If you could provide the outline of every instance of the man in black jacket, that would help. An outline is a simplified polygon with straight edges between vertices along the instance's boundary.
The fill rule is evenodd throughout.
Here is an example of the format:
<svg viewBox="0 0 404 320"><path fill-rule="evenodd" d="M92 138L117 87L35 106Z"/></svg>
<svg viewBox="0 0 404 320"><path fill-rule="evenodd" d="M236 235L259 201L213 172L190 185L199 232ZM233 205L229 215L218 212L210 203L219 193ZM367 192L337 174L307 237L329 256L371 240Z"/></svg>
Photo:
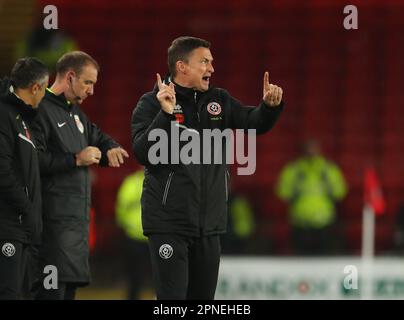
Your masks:
<svg viewBox="0 0 404 320"><path fill-rule="evenodd" d="M210 79L214 71L209 42L194 37L181 37L173 41L168 51L168 64L170 76L163 81L157 73L157 85L152 92L147 93L141 97L133 113L132 120L132 140L134 153L140 163L146 166L142 198L142 220L144 233L148 236L155 284L158 299L213 299L216 289L220 256L220 246L219 235L226 231L227 209L229 176L226 162L210 164L199 162L186 163L171 151L169 163L156 163L149 153L154 149L155 134L163 129L170 136L174 124L182 130L195 134L203 138L202 132L207 129L218 129L220 133L226 129L256 129L258 134L266 132L274 125L283 107L282 98L282 89L269 83L269 76L267 71L264 76L263 101L257 108L245 107L225 90L210 86ZM183 143L172 136L164 151L175 150L171 145ZM198 159L213 158L201 146ZM211 142L201 141L200 146Z"/></svg>
<svg viewBox="0 0 404 320"><path fill-rule="evenodd" d="M101 131L94 123L90 122L79 106L88 96L93 95L99 69L97 62L89 55L80 51L75 51L64 54L59 60L56 67L56 78L52 87L48 89L41 104L38 116L33 127L35 136L38 142L39 157L42 181L44 230L39 255L41 270L47 265L54 265L58 272L58 289L41 286L37 299L74 299L76 287L86 285L90 282L88 233L89 223L89 213L91 202L91 183L88 167L94 164L98 164L103 166L118 167L124 162L124 157L128 157L127 152L109 136Z"/></svg>
<svg viewBox="0 0 404 320"><path fill-rule="evenodd" d="M1 250L0 257L0 299L22 299L22 282L24 277L27 257L27 249L30 245L39 243L42 226L40 180L36 143L32 136L30 127L38 106L45 93L48 82L48 71L44 64L35 58L21 58L13 67L10 80L6 79L0 80L0 246Z"/></svg>

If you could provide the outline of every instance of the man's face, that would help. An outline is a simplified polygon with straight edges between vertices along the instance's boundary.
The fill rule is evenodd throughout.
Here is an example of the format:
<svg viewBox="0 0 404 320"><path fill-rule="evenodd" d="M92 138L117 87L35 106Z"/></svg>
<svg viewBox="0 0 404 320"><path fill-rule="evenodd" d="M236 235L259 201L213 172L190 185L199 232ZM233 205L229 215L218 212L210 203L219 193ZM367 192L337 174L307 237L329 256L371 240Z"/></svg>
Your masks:
<svg viewBox="0 0 404 320"><path fill-rule="evenodd" d="M188 62L184 61L184 75L187 81L189 87L199 91L207 91L209 88L210 78L214 72L213 63L212 65L213 59L212 54L208 48L200 47L193 50L188 57Z"/></svg>
<svg viewBox="0 0 404 320"><path fill-rule="evenodd" d="M80 104L89 96L94 94L94 86L97 81L98 73L97 69L90 63L82 68L80 75L76 75L73 71L71 76L71 83L70 81L71 86L69 94L72 98L73 102Z"/></svg>
<svg viewBox="0 0 404 320"><path fill-rule="evenodd" d="M42 82L42 84L35 83L32 87L32 106L35 110L37 108L43 98L45 94L46 89L48 86L49 77L47 75L46 78L44 82Z"/></svg>

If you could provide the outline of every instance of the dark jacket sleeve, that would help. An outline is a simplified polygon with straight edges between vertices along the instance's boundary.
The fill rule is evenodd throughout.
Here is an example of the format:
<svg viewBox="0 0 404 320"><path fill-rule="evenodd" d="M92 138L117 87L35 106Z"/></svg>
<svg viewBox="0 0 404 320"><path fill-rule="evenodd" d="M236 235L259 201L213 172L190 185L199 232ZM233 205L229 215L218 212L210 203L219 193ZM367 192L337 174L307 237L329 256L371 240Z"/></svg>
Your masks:
<svg viewBox="0 0 404 320"><path fill-rule="evenodd" d="M258 107L253 107L245 106L239 101L231 96L227 91L223 90L225 95L227 95L226 99L230 99L230 112L231 116L230 119L230 128L235 129L256 129L257 134L262 134L270 130L275 124L280 114L284 107L284 103L282 100L280 105L276 107L269 107L262 101Z"/></svg>
<svg viewBox="0 0 404 320"><path fill-rule="evenodd" d="M166 131L169 136L171 121L175 121L175 116L167 113L163 111L154 93L150 93L142 96L140 99L132 114L131 129L132 146L134 151L134 154L138 161L143 165L148 164L148 152L150 148L155 142L148 140L148 136L151 130L156 129L162 129Z"/></svg>
<svg viewBox="0 0 404 320"><path fill-rule="evenodd" d="M88 136L88 145L96 147L100 149L102 155L99 166L108 166L108 161L107 154L108 150L113 148L120 147L120 145L108 135L101 130L98 126L90 121L85 114L81 110L80 115L81 119L84 121Z"/></svg>
<svg viewBox="0 0 404 320"><path fill-rule="evenodd" d="M46 175L64 171L69 170L76 167L75 161L75 155L71 153L66 152L66 153L50 151L48 148L48 143L51 135L49 121L46 114L44 110L40 108L38 114L35 118L30 127L35 139L35 143L37 147L40 169L42 175Z"/></svg>
<svg viewBox="0 0 404 320"><path fill-rule="evenodd" d="M13 141L17 135L12 129L9 123L7 124L2 118L0 132L0 195L4 201L8 203L18 212L25 215L30 211L32 205L24 189L24 187L15 175L15 168L13 168L13 153L15 141Z"/></svg>

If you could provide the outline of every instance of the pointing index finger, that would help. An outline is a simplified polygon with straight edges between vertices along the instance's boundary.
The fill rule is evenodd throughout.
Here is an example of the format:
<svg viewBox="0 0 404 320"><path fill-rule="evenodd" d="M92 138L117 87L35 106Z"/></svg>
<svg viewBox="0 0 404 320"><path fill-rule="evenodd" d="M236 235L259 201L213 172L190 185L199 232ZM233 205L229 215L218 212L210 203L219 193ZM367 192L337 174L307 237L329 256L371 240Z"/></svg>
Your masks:
<svg viewBox="0 0 404 320"><path fill-rule="evenodd" d="M264 90L267 91L270 89L269 78L269 73L267 71L264 73L263 86Z"/></svg>
<svg viewBox="0 0 404 320"><path fill-rule="evenodd" d="M160 74L158 73L156 74L157 80L157 84L159 89L161 90L163 86Z"/></svg>

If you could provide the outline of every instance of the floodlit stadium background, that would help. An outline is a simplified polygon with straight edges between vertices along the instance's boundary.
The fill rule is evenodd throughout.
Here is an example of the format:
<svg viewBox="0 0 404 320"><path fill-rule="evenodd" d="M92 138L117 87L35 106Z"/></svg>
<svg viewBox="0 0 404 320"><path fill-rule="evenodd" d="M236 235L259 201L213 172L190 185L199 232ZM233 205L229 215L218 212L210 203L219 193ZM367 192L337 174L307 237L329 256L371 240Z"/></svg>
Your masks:
<svg viewBox="0 0 404 320"><path fill-rule="evenodd" d="M297 156L299 145L305 137L315 137L321 142L325 155L340 165L349 185L349 193L339 207L338 229L344 239L340 255L354 259L360 255L363 196L363 172L366 164L373 163L379 174L386 202L386 213L376 219L375 253L379 257L401 256L403 252L397 246L397 235L401 233L396 222L399 209L404 203L404 96L402 87L404 70L404 4L400 1L322 1L208 0L202 1L98 0L66 1L0 0L0 75L6 75L17 58L15 49L46 16L41 12L46 4L54 4L58 9L59 29L74 39L80 49L94 56L102 67L94 96L85 101L82 108L94 122L132 153L130 139L130 119L132 110L140 96L153 88L156 72L166 74L166 50L175 36L192 35L210 40L215 61L214 85L226 88L238 99L249 105L257 104L262 94L262 78L264 70L269 70L271 81L283 87L286 110L272 132L257 139L257 172L251 176L232 176L233 187L248 196L254 207L257 227L251 242L251 254L260 258L290 257L289 227L285 206L274 194L274 184L282 166ZM123 178L139 167L133 157L120 169L96 169L93 196L95 244L92 254L93 284L79 292L79 297L93 299L123 299L125 284L122 274L121 230L115 225L114 210L116 192ZM359 30L345 30L343 26L343 7L348 4L357 5L359 12ZM245 294L244 298L301 298L284 289L281 296ZM252 268L259 274L265 272L257 261ZM272 269L262 275L266 279L271 275L277 278L276 270ZM404 274L398 272L396 282L404 284ZM237 296L226 295L221 287L221 297L232 298ZM303 282L297 279L296 288L300 290ZM296 285L286 279L284 287ZM404 290L393 291L404 298ZM345 260L338 260L334 265L344 265ZM263 269L278 265L276 260ZM296 260L291 260L286 266L293 266ZM153 297L145 291L145 298ZM315 298L322 298L321 291Z"/></svg>

